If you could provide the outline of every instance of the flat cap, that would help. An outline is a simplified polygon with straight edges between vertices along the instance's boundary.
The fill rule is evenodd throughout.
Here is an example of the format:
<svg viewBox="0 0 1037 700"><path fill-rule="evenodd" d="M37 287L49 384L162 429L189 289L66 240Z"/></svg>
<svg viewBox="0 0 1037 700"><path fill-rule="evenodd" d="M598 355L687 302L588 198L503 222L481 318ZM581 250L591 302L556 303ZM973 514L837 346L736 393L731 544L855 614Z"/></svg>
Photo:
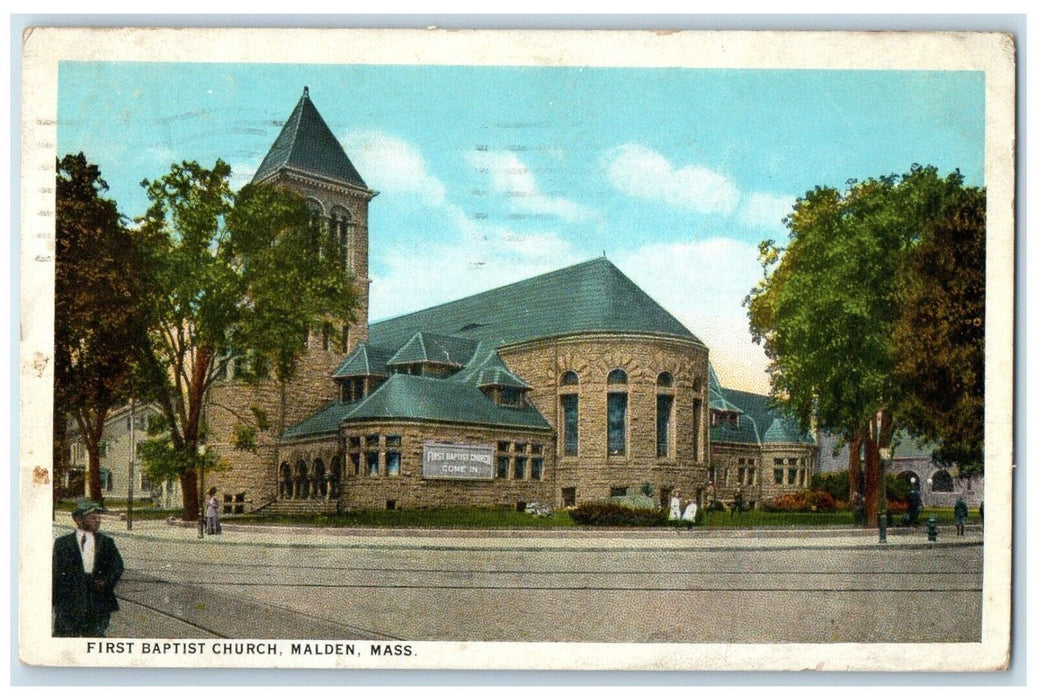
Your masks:
<svg viewBox="0 0 1037 700"><path fill-rule="evenodd" d="M77 501L75 508L72 510L72 518L79 518L94 512L101 511L102 507L98 504L87 499L81 499Z"/></svg>

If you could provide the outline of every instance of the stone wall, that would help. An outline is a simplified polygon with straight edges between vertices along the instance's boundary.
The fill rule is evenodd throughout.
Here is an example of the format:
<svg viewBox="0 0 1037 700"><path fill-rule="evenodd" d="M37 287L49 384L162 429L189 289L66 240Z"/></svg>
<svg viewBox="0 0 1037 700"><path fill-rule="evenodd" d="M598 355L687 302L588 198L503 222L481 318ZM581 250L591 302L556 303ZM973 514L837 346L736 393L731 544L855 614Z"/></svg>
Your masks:
<svg viewBox="0 0 1037 700"><path fill-rule="evenodd" d="M529 431L430 423L388 421L347 427L339 437L326 437L320 440L298 441L282 446L282 463L294 468L300 463L310 466L318 458L327 466L339 455L343 473L338 503L342 509L413 509L445 506L510 507L533 502L550 503L555 478L553 470L554 459L552 435L545 431ZM423 448L429 442L465 445L491 445L494 449L493 480L427 479L422 476ZM496 461L498 456L517 457L515 450L501 451L497 448L500 442L527 445L523 454L528 459L522 479L513 478L514 462L510 463L508 477L501 479L496 476ZM399 474L387 474L386 452L398 452L400 456ZM368 475L366 454L378 451L378 475ZM543 458L543 472L540 479L532 478L532 461L534 457ZM359 438L359 460L355 463L351 457L350 438ZM377 446L368 445L367 437L379 435ZM399 437L399 445L389 445L389 436ZM540 454L534 453L534 446L540 446Z"/></svg>
<svg viewBox="0 0 1037 700"><path fill-rule="evenodd" d="M500 349L499 353L509 368L533 387L528 397L555 430L558 459L553 502L557 507L563 503L563 488L579 502L604 499L625 489L628 494L637 493L646 482L658 496L676 487L690 493L705 483L709 454L708 427L707 348L693 341L644 335L634 336L594 334L520 344ZM607 397L610 391L627 392L626 452L622 455L608 455L607 426ZM560 395L572 391L579 395L579 444L577 456L564 455L563 434L558 428L562 419ZM660 392L673 394L669 455L657 457L657 397ZM627 374L627 385L608 385L607 378L614 369L621 369ZM569 370L576 373L580 382L575 386L561 386L561 376ZM660 388L657 380L664 371L673 376L673 387Z"/></svg>

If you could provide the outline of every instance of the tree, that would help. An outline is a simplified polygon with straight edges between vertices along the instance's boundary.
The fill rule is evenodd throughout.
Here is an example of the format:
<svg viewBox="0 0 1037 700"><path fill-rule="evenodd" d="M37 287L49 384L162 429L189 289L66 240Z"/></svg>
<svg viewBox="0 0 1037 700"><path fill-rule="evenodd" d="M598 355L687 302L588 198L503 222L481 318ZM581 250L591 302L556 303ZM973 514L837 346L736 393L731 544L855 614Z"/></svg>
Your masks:
<svg viewBox="0 0 1037 700"><path fill-rule="evenodd" d="M248 185L235 195L229 187L230 167L219 159L211 170L189 161L175 166L159 180L143 182L152 205L140 223L140 233L154 271L148 316L149 344L145 362L162 384L156 400L163 414L161 435L153 435L143 457L150 473L159 478L175 476L181 480L185 520L198 518L198 478L200 470L215 468L219 456L205 451L205 406L210 386L232 355L252 357L253 363L271 368L278 382L290 380L306 344L307 330L326 322L350 321L355 301L351 275L331 236L298 193L282 188Z"/></svg>
<svg viewBox="0 0 1037 700"><path fill-rule="evenodd" d="M983 472L984 417L985 189L963 188L952 193L940 214L927 222L921 239L908 260L902 313L895 325L896 363L895 380L903 390L897 414L906 428L917 436L923 436L938 446L933 456L938 462L957 465L961 477Z"/></svg>
<svg viewBox="0 0 1037 700"><path fill-rule="evenodd" d="M128 397L136 352L143 346L144 330L141 323L143 298L141 279L146 278L145 260L117 210L117 203L101 195L108 190L97 166L88 162L84 154L66 155L56 165L55 366L54 424L56 449L63 449L66 442L65 432L69 415L74 419L88 454L87 493L92 500L103 502L100 475L100 452L105 422L110 410ZM56 469L65 455L56 455Z"/></svg>
<svg viewBox="0 0 1037 700"><path fill-rule="evenodd" d="M773 396L804 424L813 424L846 440L851 445L851 487L856 490L860 446L864 452L863 480L866 512L871 525L877 522L879 492L881 488L879 450L889 445L893 430L893 418L904 397L903 377L894 373L900 357L895 330L903 312L914 252L931 223L946 213L964 187L958 172L941 179L935 168L916 166L907 174L850 183L845 191L819 186L798 200L786 221L790 241L784 248L768 240L759 246L765 277L746 299L754 342L762 343L769 358Z"/></svg>

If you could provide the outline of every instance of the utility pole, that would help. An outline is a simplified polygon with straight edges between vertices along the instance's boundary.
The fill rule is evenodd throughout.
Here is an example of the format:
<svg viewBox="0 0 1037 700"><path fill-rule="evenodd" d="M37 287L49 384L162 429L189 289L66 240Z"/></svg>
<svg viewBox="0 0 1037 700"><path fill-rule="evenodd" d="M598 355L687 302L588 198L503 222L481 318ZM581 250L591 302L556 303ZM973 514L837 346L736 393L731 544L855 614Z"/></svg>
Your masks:
<svg viewBox="0 0 1037 700"><path fill-rule="evenodd" d="M135 401L131 390L129 428L129 453L128 476L128 497L127 520L127 530L132 530L133 522L133 513L134 481L135 477L134 472L136 447L135 434Z"/></svg>

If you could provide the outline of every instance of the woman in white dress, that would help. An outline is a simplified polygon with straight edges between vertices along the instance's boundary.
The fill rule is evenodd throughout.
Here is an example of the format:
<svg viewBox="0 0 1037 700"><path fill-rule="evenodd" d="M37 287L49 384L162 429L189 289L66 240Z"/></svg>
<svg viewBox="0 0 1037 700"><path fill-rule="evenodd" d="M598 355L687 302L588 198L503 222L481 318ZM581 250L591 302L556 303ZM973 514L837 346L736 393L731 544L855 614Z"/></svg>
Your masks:
<svg viewBox="0 0 1037 700"><path fill-rule="evenodd" d="M679 489L673 491L670 501L669 520L680 520L681 516L681 502Z"/></svg>
<svg viewBox="0 0 1037 700"><path fill-rule="evenodd" d="M697 504L692 499L687 505L684 511L682 518L684 521L694 522L697 514Z"/></svg>

